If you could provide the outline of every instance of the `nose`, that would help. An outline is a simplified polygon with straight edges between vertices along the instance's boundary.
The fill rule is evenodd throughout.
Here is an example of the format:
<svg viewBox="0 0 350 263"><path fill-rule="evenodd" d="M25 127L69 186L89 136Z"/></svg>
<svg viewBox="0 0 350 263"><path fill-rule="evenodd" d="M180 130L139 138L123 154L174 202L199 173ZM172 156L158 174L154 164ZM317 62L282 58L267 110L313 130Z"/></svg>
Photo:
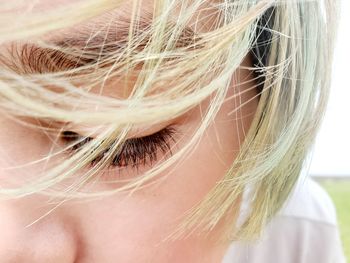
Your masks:
<svg viewBox="0 0 350 263"><path fill-rule="evenodd" d="M75 233L74 225L65 214L63 209L58 208L54 210L40 199L36 198L23 198L25 199L0 201L0 231L1 235L0 242L0 263L33 263L71 263L75 262L77 247L77 237ZM53 212L49 213L50 209Z"/></svg>

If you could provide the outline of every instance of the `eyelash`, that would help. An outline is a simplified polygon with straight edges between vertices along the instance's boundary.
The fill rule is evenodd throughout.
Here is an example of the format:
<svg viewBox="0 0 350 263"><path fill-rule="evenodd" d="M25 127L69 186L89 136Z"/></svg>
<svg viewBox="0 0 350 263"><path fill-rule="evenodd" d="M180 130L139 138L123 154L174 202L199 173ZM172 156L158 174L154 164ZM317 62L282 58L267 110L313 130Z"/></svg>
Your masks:
<svg viewBox="0 0 350 263"><path fill-rule="evenodd" d="M171 144L176 142L175 138L174 138L177 132L173 127L169 126L153 134L142 137L127 139L120 150L119 154L114 154L109 164L112 167L125 167L130 166L134 168L138 168L140 164L144 165L148 164L152 165L152 163L158 159L159 149L163 155L169 154L172 155L171 148ZM72 131L63 131L61 137L66 144L70 143L71 145L69 149L70 152L74 152L79 150L87 143L94 139L90 137L84 137ZM110 146L91 162L92 167L102 159L104 155L110 152Z"/></svg>

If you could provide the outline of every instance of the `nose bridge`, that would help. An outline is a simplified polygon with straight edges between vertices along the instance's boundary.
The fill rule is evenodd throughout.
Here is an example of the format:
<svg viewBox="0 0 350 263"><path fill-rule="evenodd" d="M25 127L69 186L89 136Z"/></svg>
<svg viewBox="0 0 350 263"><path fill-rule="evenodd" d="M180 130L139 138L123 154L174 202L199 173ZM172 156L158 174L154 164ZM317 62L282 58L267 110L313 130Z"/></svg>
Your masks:
<svg viewBox="0 0 350 263"><path fill-rule="evenodd" d="M0 231L1 235L0 242L0 258L1 263L13 262L40 263L54 263L58 262L63 263L72 263L76 261L77 247L78 241L73 222L66 214L63 207L59 207L54 210L52 205L49 206L42 198L24 198L17 200L12 200L0 201Z"/></svg>

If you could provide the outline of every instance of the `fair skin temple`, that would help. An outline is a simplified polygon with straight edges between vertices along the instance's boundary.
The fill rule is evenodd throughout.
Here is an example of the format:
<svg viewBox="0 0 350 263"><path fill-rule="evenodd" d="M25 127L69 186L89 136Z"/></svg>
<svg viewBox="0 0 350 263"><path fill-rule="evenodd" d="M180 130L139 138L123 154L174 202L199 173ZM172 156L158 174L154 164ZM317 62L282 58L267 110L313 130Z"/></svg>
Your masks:
<svg viewBox="0 0 350 263"><path fill-rule="evenodd" d="M193 152L189 155L174 169L169 169L166 178L159 183L135 192L130 196L122 193L88 202L67 201L48 213L54 206L47 203L48 197L37 194L18 199L0 201L0 254L1 262L72 263L114 262L129 263L150 262L154 263L175 262L189 262L193 263L220 262L228 246L229 242L216 242L215 235L220 232L220 225L212 231L210 235L195 235L175 241L162 241L170 234L185 212L198 203L223 176L237 155L254 115L257 105L256 90L252 87L254 82L250 71L238 68L232 82L225 102ZM43 131L25 126L2 114L0 118L0 183L14 179L18 181L31 179L42 170L44 164L23 165L46 156L52 148L52 141ZM188 139L201 122L201 113L208 105L209 99L204 101L190 112L172 121L178 132ZM110 87L106 86L104 92L108 95L118 97L118 91L114 92L115 87L119 87L116 79ZM112 186L101 182L97 187L102 190L107 190ZM248 56L242 63L242 66L252 66ZM72 131L81 134L81 128L73 126ZM148 127L150 132L157 131L162 127ZM242 92L239 100L232 98L237 92ZM228 114L244 103L237 113ZM60 33L53 34L56 39L64 34ZM104 16L100 16L98 21L103 22ZM42 1L45 5L50 5L49 1ZM178 147L182 147L184 142L180 141ZM17 165L18 169L7 169ZM30 224L41 217L43 217L32 225ZM132 170L133 177L138 172ZM113 176L113 170L108 173ZM127 4L124 11L129 9ZM86 27L86 24L78 26Z"/></svg>

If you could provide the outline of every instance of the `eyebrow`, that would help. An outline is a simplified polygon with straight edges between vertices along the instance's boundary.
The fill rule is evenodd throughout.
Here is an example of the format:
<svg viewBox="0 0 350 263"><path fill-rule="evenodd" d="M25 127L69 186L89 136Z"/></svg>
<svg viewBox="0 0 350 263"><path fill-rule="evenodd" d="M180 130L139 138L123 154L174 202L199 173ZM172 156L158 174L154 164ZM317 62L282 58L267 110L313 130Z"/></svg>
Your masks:
<svg viewBox="0 0 350 263"><path fill-rule="evenodd" d="M12 46L10 51L14 63L9 63L0 58L0 63L22 74L55 72L77 68L88 65L97 65L101 59L106 58L112 54L123 54L128 43L130 22L120 23L116 30L99 30L97 35L91 36L94 31L85 29L76 32L73 36L66 34L62 37L52 41L53 48L42 47L34 44L27 43L21 46ZM188 25L182 29L175 42L173 47L178 48L198 49L201 46L196 44L200 38ZM150 26L149 22L138 23L138 30L134 31L133 39L141 39L134 51L142 51L150 40L151 36L145 34ZM63 50L77 51L76 55ZM173 27L174 23L170 23L166 26Z"/></svg>

